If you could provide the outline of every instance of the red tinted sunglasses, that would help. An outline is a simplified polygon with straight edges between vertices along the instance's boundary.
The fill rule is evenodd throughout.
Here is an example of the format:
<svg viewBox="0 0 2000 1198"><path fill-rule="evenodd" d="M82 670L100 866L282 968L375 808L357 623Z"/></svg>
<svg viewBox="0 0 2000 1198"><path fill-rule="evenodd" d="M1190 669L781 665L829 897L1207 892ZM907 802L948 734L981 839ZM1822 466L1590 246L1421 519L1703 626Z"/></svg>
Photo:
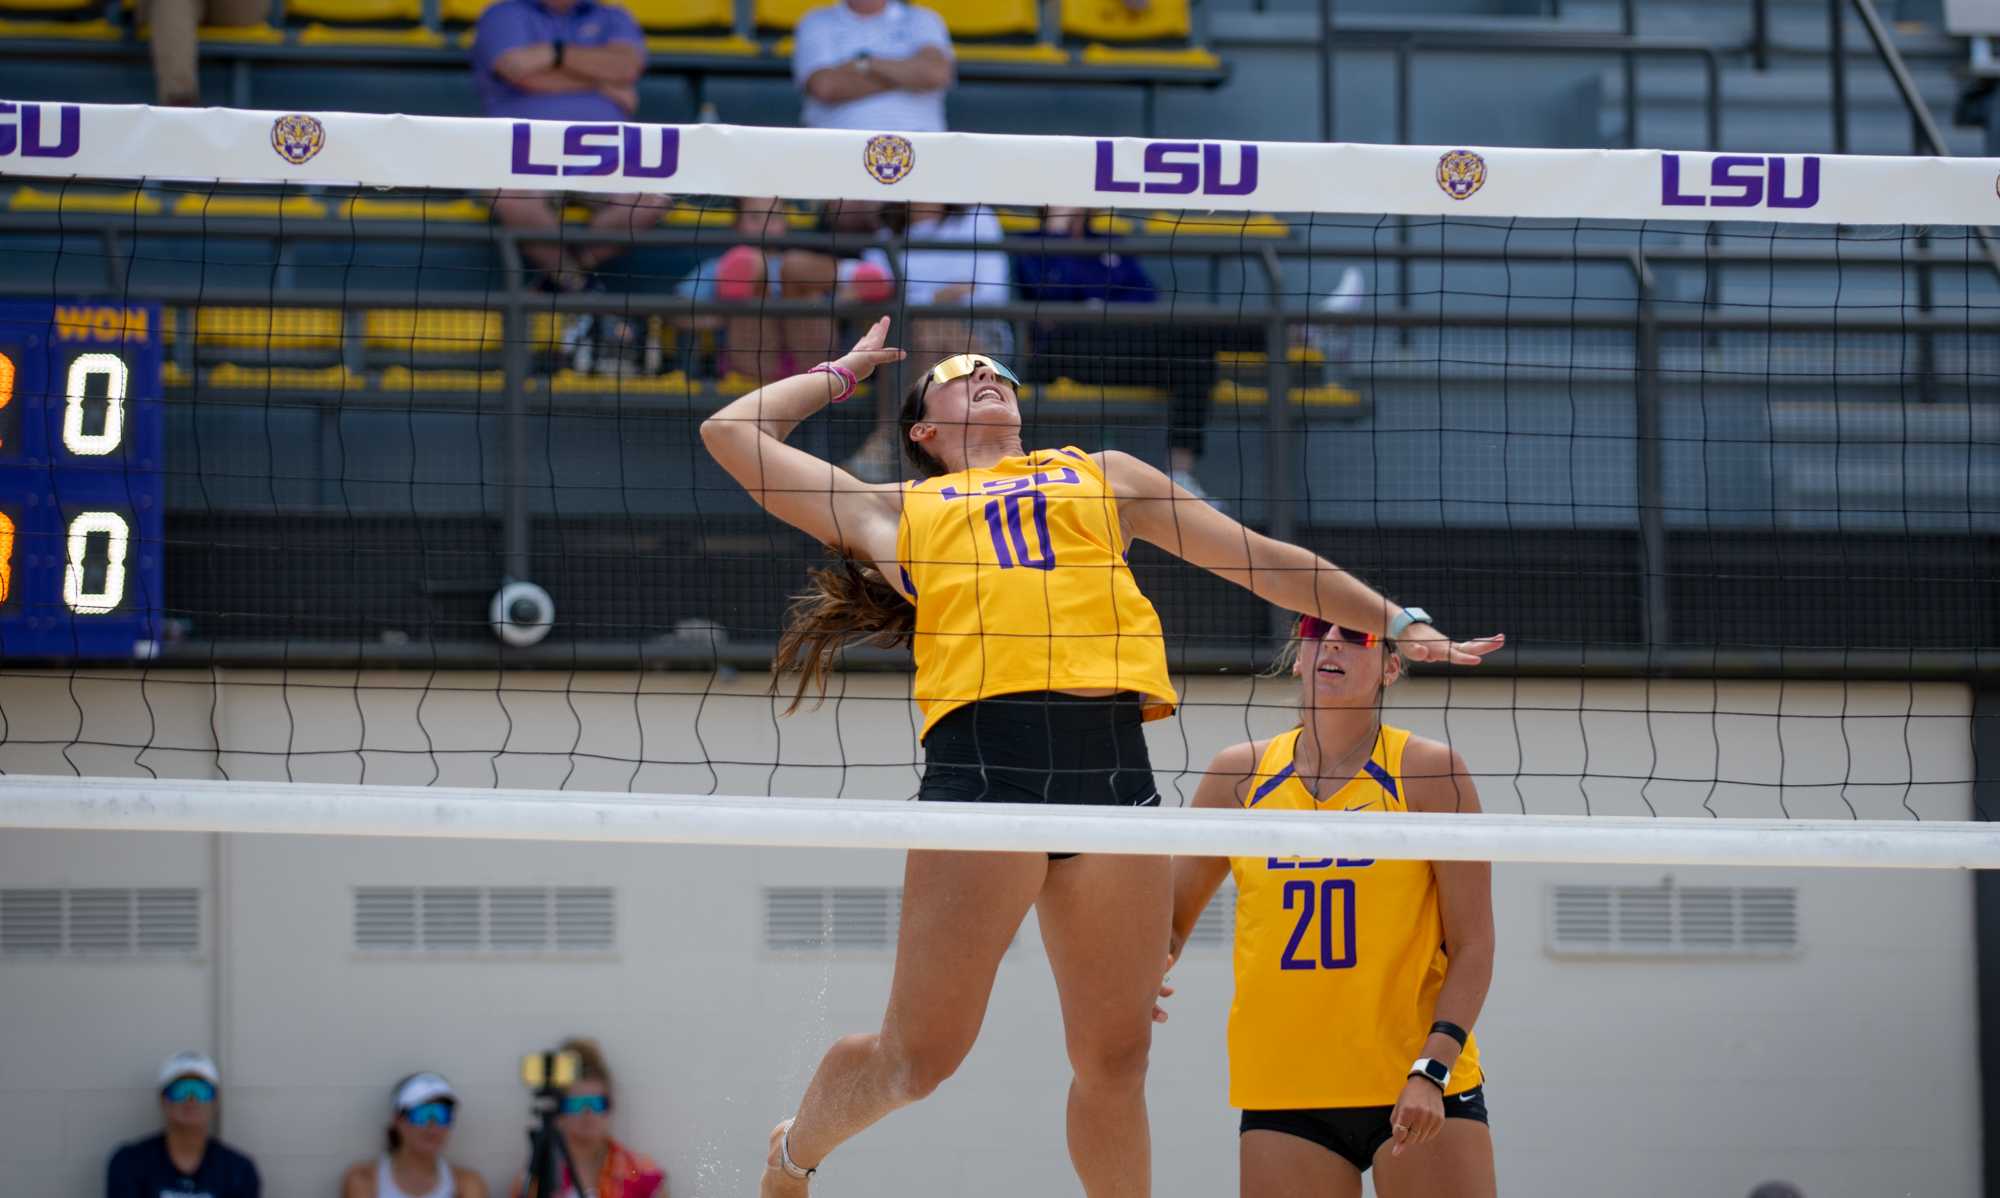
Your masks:
<svg viewBox="0 0 2000 1198"><path fill-rule="evenodd" d="M1322 641L1330 632L1337 633L1344 642L1362 648L1371 648L1381 643L1382 639L1378 634L1358 631L1339 626L1315 616L1301 615L1297 628L1297 635L1305 640Z"/></svg>

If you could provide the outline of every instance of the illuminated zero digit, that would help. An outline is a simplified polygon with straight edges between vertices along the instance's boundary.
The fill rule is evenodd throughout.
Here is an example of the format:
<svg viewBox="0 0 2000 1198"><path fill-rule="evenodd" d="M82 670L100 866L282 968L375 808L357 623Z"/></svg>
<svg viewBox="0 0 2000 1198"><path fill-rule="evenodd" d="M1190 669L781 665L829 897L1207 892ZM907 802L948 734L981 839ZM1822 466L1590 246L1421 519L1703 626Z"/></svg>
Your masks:
<svg viewBox="0 0 2000 1198"><path fill-rule="evenodd" d="M86 511L76 515L69 523L62 598L69 609L79 614L105 614L114 610L124 598L127 555L130 537L127 521L114 511ZM101 584L96 589L86 590L87 559L92 534L106 536L105 567Z"/></svg>
<svg viewBox="0 0 2000 1198"><path fill-rule="evenodd" d="M0 408L6 408L13 400L15 383L15 366L8 354L0 353Z"/></svg>
<svg viewBox="0 0 2000 1198"><path fill-rule="evenodd" d="M72 455L99 456L115 452L122 442L124 402L128 394L129 370L122 358L112 353L95 352L78 355L70 364L65 387L65 406L62 430L63 445ZM102 432L92 434L84 432L84 409L89 378L100 373L107 381L105 417Z"/></svg>

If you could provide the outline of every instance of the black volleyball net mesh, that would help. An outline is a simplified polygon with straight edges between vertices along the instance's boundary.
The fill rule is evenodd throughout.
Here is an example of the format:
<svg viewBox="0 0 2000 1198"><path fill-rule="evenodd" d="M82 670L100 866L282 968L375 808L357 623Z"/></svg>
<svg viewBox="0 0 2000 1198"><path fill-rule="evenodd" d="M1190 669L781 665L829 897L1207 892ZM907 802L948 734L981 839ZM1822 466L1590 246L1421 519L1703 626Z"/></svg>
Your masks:
<svg viewBox="0 0 2000 1198"><path fill-rule="evenodd" d="M2000 636L2000 288L1980 237L1968 227L1773 223L1741 207L1680 221L1513 217L1491 205L1446 216L1196 212L1080 199L1071 206L574 193L25 176L0 178L0 591L0 766L10 772L427 782L717 793L908 796L920 763L906 652L855 651L819 711L780 721L764 673L788 601L824 549L761 511L703 452L697 426L730 397L839 354L881 313L913 356L799 429L792 441L876 482L903 476L887 413L923 364L964 349L996 356L1025 380L1025 444L1126 450L1155 463L1245 525L1312 548L1463 636L1504 630L1511 648L1477 672L1425 670L1391 695L1392 718L1461 742L1493 810L1962 819L1972 812L1971 691ZM1168 802L1185 800L1215 747L1289 722L1291 683L1252 680L1281 646L1286 621L1249 593L1139 544L1130 565L1159 613L1185 704L1151 735Z"/></svg>

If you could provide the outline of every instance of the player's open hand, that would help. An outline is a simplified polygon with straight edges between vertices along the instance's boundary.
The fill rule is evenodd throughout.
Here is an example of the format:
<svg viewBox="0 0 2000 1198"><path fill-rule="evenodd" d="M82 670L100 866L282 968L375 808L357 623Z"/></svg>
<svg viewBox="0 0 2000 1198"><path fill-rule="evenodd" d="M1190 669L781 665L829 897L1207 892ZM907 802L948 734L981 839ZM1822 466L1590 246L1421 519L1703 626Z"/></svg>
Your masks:
<svg viewBox="0 0 2000 1198"><path fill-rule="evenodd" d="M1429 625L1420 623L1411 625L1397 641L1398 647L1405 656L1416 661L1437 661L1457 665L1478 665L1489 654L1503 647L1505 640L1504 633L1462 642L1452 642L1447 635Z"/></svg>
<svg viewBox="0 0 2000 1198"><path fill-rule="evenodd" d="M907 355L905 350L885 345L890 326L890 317L885 315L875 322L846 355L840 359L840 364L853 372L857 379L867 379L880 366L903 360Z"/></svg>
<svg viewBox="0 0 2000 1198"><path fill-rule="evenodd" d="M1435 1138L1441 1130L1444 1120L1443 1096L1437 1086L1420 1077L1410 1077L1391 1113L1392 1155L1398 1156Z"/></svg>

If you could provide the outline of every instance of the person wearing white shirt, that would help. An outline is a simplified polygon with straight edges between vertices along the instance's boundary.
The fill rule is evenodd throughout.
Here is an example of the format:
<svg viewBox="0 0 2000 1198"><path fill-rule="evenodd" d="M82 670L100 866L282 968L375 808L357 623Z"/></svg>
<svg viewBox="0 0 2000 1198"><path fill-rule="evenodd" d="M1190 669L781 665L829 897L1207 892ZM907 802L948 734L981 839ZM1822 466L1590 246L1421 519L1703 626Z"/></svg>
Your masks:
<svg viewBox="0 0 2000 1198"><path fill-rule="evenodd" d="M947 29L938 13L897 0L845 0L805 13L795 31L793 78L804 96L803 123L810 127L867 130L878 132L928 132L945 130L945 95L955 80L954 58Z"/></svg>
<svg viewBox="0 0 2000 1198"><path fill-rule="evenodd" d="M1013 328L1006 321L981 316L981 312L1011 301L1011 261L998 247L1004 235L996 213L985 206L912 203L900 212L909 242L956 243L946 248L905 248L900 251L897 273L904 283L906 302L912 306L948 306L964 309L958 318L927 317L910 319L905 325L904 346L917 356L971 352L1005 357L1013 351ZM901 397L893 387L877 388L877 423L872 433L843 466L864 481L883 482L898 478L897 410Z"/></svg>

